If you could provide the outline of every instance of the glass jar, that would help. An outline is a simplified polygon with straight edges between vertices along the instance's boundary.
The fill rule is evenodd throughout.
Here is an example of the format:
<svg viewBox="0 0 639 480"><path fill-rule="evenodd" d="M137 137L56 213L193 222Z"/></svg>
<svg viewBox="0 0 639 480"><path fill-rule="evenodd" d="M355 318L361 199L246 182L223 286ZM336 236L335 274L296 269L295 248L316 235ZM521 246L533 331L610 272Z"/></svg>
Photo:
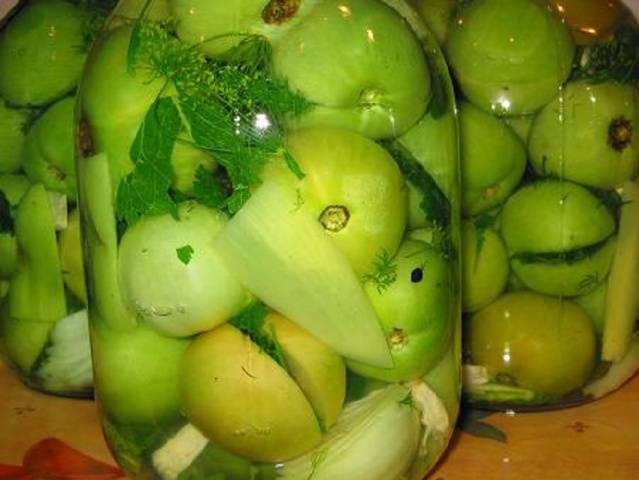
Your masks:
<svg viewBox="0 0 639 480"><path fill-rule="evenodd" d="M444 451L457 416L460 388L457 135L453 91L441 53L413 10L401 1L170 0L145 2L121 1L91 50L81 83L78 110L78 182L84 236L95 383L106 439L118 461L133 478L308 479L421 479Z"/></svg>
<svg viewBox="0 0 639 480"><path fill-rule="evenodd" d="M107 16L106 4L52 0L47 2L22 2L5 17L0 28L0 196L0 352L6 364L29 386L45 392L73 396L92 396L92 372L78 211L76 207L76 197L74 121L75 91L93 32Z"/></svg>
<svg viewBox="0 0 639 480"><path fill-rule="evenodd" d="M639 286L639 144L636 133L639 116L638 68L639 30L631 13L618 1L473 0L458 7L445 40L446 55L458 86L461 147L463 237L464 385L467 400L483 407L526 409L561 407L595 399L619 387L639 368L639 338L637 332Z"/></svg>

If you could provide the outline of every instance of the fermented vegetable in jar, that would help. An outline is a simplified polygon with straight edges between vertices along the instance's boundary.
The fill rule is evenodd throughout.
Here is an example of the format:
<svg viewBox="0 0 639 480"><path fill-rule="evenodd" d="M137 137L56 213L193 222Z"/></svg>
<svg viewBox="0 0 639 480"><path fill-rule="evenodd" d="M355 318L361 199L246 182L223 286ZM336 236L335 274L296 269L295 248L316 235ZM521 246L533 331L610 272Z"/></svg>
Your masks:
<svg viewBox="0 0 639 480"><path fill-rule="evenodd" d="M105 435L117 460L132 478L308 479L421 479L446 449L459 407L461 368L459 258L459 198L456 114L452 85L439 47L412 7L400 0L290 1L122 0L94 43L83 74L77 111L78 189L84 238L96 389Z"/></svg>
<svg viewBox="0 0 639 480"><path fill-rule="evenodd" d="M44 2L20 2L2 21L0 27L0 181L0 351L4 362L26 385L44 392L69 396L91 397L93 381L80 231L80 220L76 200L74 113L76 89L91 40L115 2L84 0L52 0Z"/></svg>
<svg viewBox="0 0 639 480"><path fill-rule="evenodd" d="M636 136L639 107L639 27L630 12L618 1L473 0L459 3L444 42L447 58L459 86L462 166L463 262L464 390L468 401L489 408L531 409L561 407L598 398L622 385L639 367L638 301L639 297L639 159Z"/></svg>

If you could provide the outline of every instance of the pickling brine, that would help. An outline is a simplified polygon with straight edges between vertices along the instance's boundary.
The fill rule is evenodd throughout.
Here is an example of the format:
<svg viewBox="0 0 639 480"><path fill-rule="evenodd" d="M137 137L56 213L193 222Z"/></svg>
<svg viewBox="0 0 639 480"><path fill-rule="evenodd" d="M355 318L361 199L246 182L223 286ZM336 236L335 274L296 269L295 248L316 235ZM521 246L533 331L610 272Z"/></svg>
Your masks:
<svg viewBox="0 0 639 480"><path fill-rule="evenodd" d="M78 184L84 242L96 392L106 439L118 461L133 478L192 479L421 479L444 451L458 413L460 386L459 196L455 97L441 52L415 12L402 1L357 0L271 1L122 0L93 45L81 82L77 112Z"/></svg>

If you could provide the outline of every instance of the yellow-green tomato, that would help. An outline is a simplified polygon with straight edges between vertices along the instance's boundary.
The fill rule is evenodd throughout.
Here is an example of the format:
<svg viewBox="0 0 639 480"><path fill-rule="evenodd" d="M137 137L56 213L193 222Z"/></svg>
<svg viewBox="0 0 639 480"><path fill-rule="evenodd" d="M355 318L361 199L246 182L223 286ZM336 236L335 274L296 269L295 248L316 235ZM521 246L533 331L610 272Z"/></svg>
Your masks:
<svg viewBox="0 0 639 480"><path fill-rule="evenodd" d="M596 344L593 324L583 310L573 302L530 292L506 293L493 303L470 318L465 333L472 364L485 366L491 377L507 376L518 386L555 399L581 387L592 373L596 359Z"/></svg>
<svg viewBox="0 0 639 480"><path fill-rule="evenodd" d="M248 295L235 276L228 269L214 246L214 240L217 233L225 224L228 218L222 213L191 201L178 206L178 220L167 214L144 217L127 229L121 241L118 262L119 279L125 301L138 316L164 334L171 336L186 336L212 328L224 322L240 311L248 299Z"/></svg>
<svg viewBox="0 0 639 480"><path fill-rule="evenodd" d="M113 420L122 424L154 424L177 417L179 410L179 386L180 362L190 342L190 340L169 338L158 333L147 326L141 325L134 330L126 333L115 332L100 324L102 320L98 318L97 327L92 332L92 350L94 362L94 379L98 400L104 413Z"/></svg>
<svg viewBox="0 0 639 480"><path fill-rule="evenodd" d="M68 215L68 224L66 228L60 232L58 239L58 247L63 279L67 288L72 293L85 304L87 303L87 297L86 293L80 232L80 225L79 210L75 209Z"/></svg>
<svg viewBox="0 0 639 480"><path fill-rule="evenodd" d="M481 309L496 299L502 292L506 285L509 273L508 258L504 244L492 227L480 228L471 222L467 221L462 223L462 307L465 312L471 312Z"/></svg>
<svg viewBox="0 0 639 480"><path fill-rule="evenodd" d="M310 403L295 382L280 365L237 329L227 324L198 336L188 349L180 367L180 390L182 407L189 421L216 444L228 451L253 460L264 462L274 462L293 458L312 448L321 441L321 430Z"/></svg>
<svg viewBox="0 0 639 480"><path fill-rule="evenodd" d="M365 290L379 318L387 338L395 367L388 369L372 367L361 362L349 361L347 366L358 375L388 381L405 381L417 378L429 371L440 359L449 346L454 323L452 316L452 286L448 263L436 250L424 242L413 240L405 240L392 261L395 266L395 279L387 282L382 278L368 280L365 285Z"/></svg>
<svg viewBox="0 0 639 480"><path fill-rule="evenodd" d="M346 371L344 361L340 355L285 317L276 313L270 313L266 318L266 326L273 331L277 342L281 346L288 371L309 400L322 427L326 429L333 425L342 409L346 392Z"/></svg>
<svg viewBox="0 0 639 480"><path fill-rule="evenodd" d="M370 271L377 256L383 251L392 256L398 248L406 225L407 211L406 187L398 167L388 152L374 142L356 133L343 129L322 127L297 130L288 137L287 147L306 175L298 184L300 202L310 209L341 251L345 253L357 274L362 275ZM296 180L290 171L284 171L285 179ZM282 175L282 171L277 167L277 171L267 172L267 175L277 174Z"/></svg>

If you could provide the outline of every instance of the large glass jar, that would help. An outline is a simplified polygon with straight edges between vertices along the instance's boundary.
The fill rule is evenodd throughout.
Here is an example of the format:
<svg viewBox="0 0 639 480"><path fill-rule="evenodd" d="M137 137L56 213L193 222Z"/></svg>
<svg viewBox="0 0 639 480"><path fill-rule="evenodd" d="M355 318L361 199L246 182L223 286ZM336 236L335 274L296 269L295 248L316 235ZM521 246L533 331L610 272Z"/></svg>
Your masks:
<svg viewBox="0 0 639 480"><path fill-rule="evenodd" d="M445 38L446 56L459 88L462 188L463 237L464 383L467 400L486 407L531 408L561 407L597 398L621 386L639 368L639 338L637 334L637 305L639 298L639 143L636 132L639 119L639 29L630 12L618 1L475 0L458 6Z"/></svg>
<svg viewBox="0 0 639 480"><path fill-rule="evenodd" d="M93 33L108 14L108 2L51 0L44 2L19 2L0 23L0 353L5 363L29 386L48 393L75 396L92 396L92 373L79 221L76 197L74 118L75 92Z"/></svg>
<svg viewBox="0 0 639 480"><path fill-rule="evenodd" d="M158 0L149 2L121 1L90 53L81 84L78 110L78 183L84 239L96 394L107 440L118 462L135 478L420 480L445 449L458 412L460 385L458 190L456 118L452 88L440 51L414 12L401 1Z"/></svg>

